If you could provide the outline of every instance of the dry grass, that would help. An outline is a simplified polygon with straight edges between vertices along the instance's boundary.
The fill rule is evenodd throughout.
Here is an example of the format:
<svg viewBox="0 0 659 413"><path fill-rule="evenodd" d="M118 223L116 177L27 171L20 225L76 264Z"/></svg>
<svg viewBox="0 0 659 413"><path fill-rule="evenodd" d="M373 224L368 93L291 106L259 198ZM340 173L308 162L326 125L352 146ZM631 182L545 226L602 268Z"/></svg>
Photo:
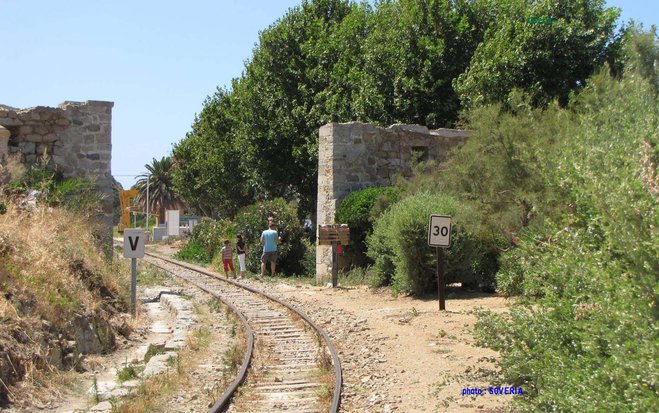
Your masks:
<svg viewBox="0 0 659 413"><path fill-rule="evenodd" d="M323 410L328 410L332 402L335 384L335 373L331 356L324 348L320 348L318 354L318 365L321 383L322 383L321 387L316 391L320 402L323 407Z"/></svg>
<svg viewBox="0 0 659 413"><path fill-rule="evenodd" d="M111 264L101 252L92 232L96 229L79 216L62 209L37 205L29 208L19 207L16 203L0 198L7 206L7 212L0 216L0 347L4 348L0 355L4 359L9 359L14 365L10 366L12 379L22 382L20 388L13 388L10 382L0 388L0 397L4 392L12 401L27 400L38 406L39 401L59 396L57 389L71 379L68 374L60 374L49 363L49 345L56 345L59 335L68 340L74 338L70 320L76 314L94 316L95 318L109 320L112 315L107 312L108 304L121 311L126 309L127 283L121 276L127 277L127 272L122 270L119 263ZM101 297L101 290L105 292L106 300Z"/></svg>
<svg viewBox="0 0 659 413"><path fill-rule="evenodd" d="M8 182L14 177L19 177L24 175L26 171L26 167L21 161L21 155L17 153L12 155L6 156L6 160L5 164L0 164L0 179L2 183Z"/></svg>
<svg viewBox="0 0 659 413"><path fill-rule="evenodd" d="M35 302L30 315L38 316L57 325L65 324L71 311L97 311L103 303L97 289L103 285L110 291L126 297L126 280L119 280L117 274L121 273L117 264L109 264L104 256L99 250L89 223L77 221L77 217L63 210L37 206L28 211L9 203L7 214L0 216L0 240L6 253L0 260L0 266L4 266L12 281L13 287L24 292L33 297ZM0 309L5 317L9 314L18 315L16 308L8 312L8 303L1 303Z"/></svg>

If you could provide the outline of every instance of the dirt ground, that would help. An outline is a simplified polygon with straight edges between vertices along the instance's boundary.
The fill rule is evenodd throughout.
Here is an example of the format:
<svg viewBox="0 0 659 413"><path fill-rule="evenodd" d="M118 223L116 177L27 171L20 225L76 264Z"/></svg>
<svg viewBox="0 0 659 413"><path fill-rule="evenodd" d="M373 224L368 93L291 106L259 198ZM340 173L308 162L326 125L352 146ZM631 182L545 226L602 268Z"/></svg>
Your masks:
<svg viewBox="0 0 659 413"><path fill-rule="evenodd" d="M497 352L475 346L472 330L477 319L472 310L481 307L498 312L508 311L507 299L497 295L461 292L458 288L449 290L445 311L439 312L436 296L425 299L416 299L409 297L393 297L388 290L374 291L366 286L360 286L334 289L300 284L278 284L274 287L282 297L290 298L330 333L338 348L343 365L346 398L343 407L346 412L368 411L433 412L495 412L511 410L512 395L490 395L486 389L490 386L497 386L495 361L499 358ZM462 396L463 388L482 388L485 394L476 396Z"/></svg>
<svg viewBox="0 0 659 413"><path fill-rule="evenodd" d="M243 282L288 300L328 332L338 350L343 369L343 392L341 412L504 412L513 411L512 402L516 395L489 395L488 386L506 386L497 381L496 365L499 355L494 351L476 346L472 330L476 321L474 310L479 307L498 312L508 311L509 301L498 294L471 293L449 287L447 291L446 311L439 311L436 296L419 299L405 296L393 297L388 290L374 290L364 286L350 286L335 288L311 286L309 280L281 279L266 279L265 283L250 279ZM198 368L191 366L191 380L181 380L184 386L173 395L163 396L174 403L190 397L204 399L203 394L199 394L200 385L193 378L209 381L207 368L218 361L201 357ZM223 354L226 350L226 340L213 340L206 354ZM156 252L171 256L180 245L159 245ZM482 389L483 395L463 395L463 389ZM208 401L198 400L205 406ZM190 409L192 404L182 403Z"/></svg>
<svg viewBox="0 0 659 413"><path fill-rule="evenodd" d="M497 369L495 364L499 356L497 352L476 346L472 330L477 320L474 310L480 307L497 312L508 311L510 302L501 295L465 292L459 288L447 287L446 311L440 311L436 295L420 299L404 296L393 297L387 289L374 290L366 286L351 286L335 288L312 286L308 281L272 280L263 283L247 280L250 284L289 300L329 333L338 350L344 372L344 394L341 411L348 412L512 412L512 400L516 395L491 395L487 387L506 386L497 381ZM156 252L171 256L180 245L159 245ZM462 395L463 389L482 389L483 395Z"/></svg>

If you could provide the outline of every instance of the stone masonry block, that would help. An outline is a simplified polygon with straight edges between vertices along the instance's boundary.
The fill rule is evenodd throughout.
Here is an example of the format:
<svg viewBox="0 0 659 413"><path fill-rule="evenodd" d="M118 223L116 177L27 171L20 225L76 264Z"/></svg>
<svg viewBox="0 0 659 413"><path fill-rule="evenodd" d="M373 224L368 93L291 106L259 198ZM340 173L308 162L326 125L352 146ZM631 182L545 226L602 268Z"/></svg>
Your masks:
<svg viewBox="0 0 659 413"><path fill-rule="evenodd" d="M34 154L36 149L36 146L34 142L30 142L24 141L26 142L21 142L19 145L21 152L27 155L28 154Z"/></svg>
<svg viewBox="0 0 659 413"><path fill-rule="evenodd" d="M42 137L42 141L46 143L53 143L58 140L58 136L54 133L50 133L48 134L47 134Z"/></svg>
<svg viewBox="0 0 659 413"><path fill-rule="evenodd" d="M29 142L42 142L43 140L43 135L37 134L31 134L23 136L23 140Z"/></svg>
<svg viewBox="0 0 659 413"><path fill-rule="evenodd" d="M7 127L12 126L17 126L24 125L22 121L16 118L8 117L0 117L0 125Z"/></svg>
<svg viewBox="0 0 659 413"><path fill-rule="evenodd" d="M391 184L391 179L398 174L406 174L411 170L410 163L412 146L424 146L428 148L428 154L431 159L441 160L450 148L458 145L468 137L468 132L452 130L430 131L424 126L414 125L394 125L387 130L373 125L356 122L349 123L333 123L325 125L319 129L319 149L317 208L316 212L318 223L332 223L337 206L341 199L350 193L363 187L375 185L381 186ZM329 247L318 246L316 258L317 283L321 284L329 277L332 261ZM447 136L459 136L459 138L447 140Z"/></svg>

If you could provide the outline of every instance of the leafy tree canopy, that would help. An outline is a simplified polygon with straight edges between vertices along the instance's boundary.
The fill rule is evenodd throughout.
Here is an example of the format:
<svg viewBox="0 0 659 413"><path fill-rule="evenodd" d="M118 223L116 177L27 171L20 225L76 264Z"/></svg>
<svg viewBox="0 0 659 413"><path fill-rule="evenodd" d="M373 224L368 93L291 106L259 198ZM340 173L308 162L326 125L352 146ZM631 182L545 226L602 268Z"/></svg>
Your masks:
<svg viewBox="0 0 659 413"><path fill-rule="evenodd" d="M480 0L382 0L373 5L342 0L305 0L259 34L259 41L241 76L233 80L230 90L219 89L206 100L189 133L174 149L175 164L174 181L177 190L189 204L208 214L218 213L231 216L241 206L254 200L278 197L300 201L300 212L314 210L317 185L318 128L328 122L365 121L385 126L394 123L418 123L432 128L456 126L463 108L494 102L504 102L514 88L531 95L533 104L544 104L555 98L565 100L570 92L583 86L589 75L619 49L614 27L618 11L604 6L603 0L572 1Z"/></svg>
<svg viewBox="0 0 659 413"><path fill-rule="evenodd" d="M614 34L618 10L605 7L605 0L587 0L578 2L545 0L539 1L517 0L500 1L496 0L475 1L473 6L492 18L485 32L483 39L474 52L468 70L453 81L463 104L473 106L489 103L502 102L514 88L524 90L532 95L536 103L545 104L555 98L565 105L570 92L582 87L595 68L604 63L612 46L617 38Z"/></svg>
<svg viewBox="0 0 659 413"><path fill-rule="evenodd" d="M165 222L165 210L178 208L182 205L180 199L174 190L172 179L172 159L168 155L158 160L154 158L151 164L146 164L147 174L142 174L133 188L139 191L135 201L144 208L147 204L147 187L148 189L148 206L150 211L157 211L158 215L159 223Z"/></svg>

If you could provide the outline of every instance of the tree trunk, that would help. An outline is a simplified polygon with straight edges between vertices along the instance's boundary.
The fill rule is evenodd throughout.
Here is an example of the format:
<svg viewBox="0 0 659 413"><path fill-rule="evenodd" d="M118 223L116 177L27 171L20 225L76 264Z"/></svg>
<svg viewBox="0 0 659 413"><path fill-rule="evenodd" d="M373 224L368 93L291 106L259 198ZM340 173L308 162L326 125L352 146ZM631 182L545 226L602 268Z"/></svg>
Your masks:
<svg viewBox="0 0 659 413"><path fill-rule="evenodd" d="M162 224L165 223L165 211L164 207L160 206L159 205L158 212L158 224Z"/></svg>

